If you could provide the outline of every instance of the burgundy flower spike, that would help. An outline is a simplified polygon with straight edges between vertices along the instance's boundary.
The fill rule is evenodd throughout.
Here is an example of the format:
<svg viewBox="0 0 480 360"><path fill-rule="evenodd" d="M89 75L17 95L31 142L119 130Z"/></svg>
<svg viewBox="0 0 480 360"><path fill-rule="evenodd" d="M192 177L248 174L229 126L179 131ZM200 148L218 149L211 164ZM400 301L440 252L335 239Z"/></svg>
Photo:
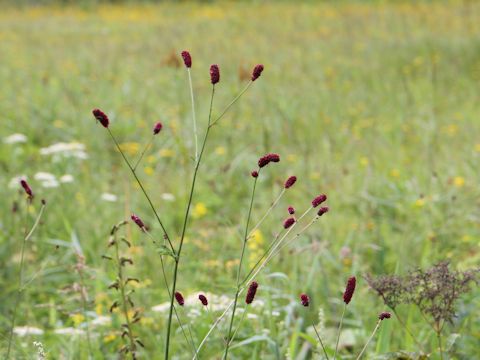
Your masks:
<svg viewBox="0 0 480 360"><path fill-rule="evenodd" d="M289 189L291 187L296 183L297 179L297 177L295 176L290 176L285 182L284 187L285 189Z"/></svg>
<svg viewBox="0 0 480 360"><path fill-rule="evenodd" d="M251 304L253 301L255 297L258 286L258 283L255 281L253 281L249 286L245 301L247 305L248 304Z"/></svg>
<svg viewBox="0 0 480 360"><path fill-rule="evenodd" d="M295 218L291 217L285 220L283 225L284 229L287 229L291 227L295 222L296 221Z"/></svg>
<svg viewBox="0 0 480 360"><path fill-rule="evenodd" d="M352 298L355 290L356 284L356 280L355 276L353 276L348 279L345 291L343 295L343 299L346 305L347 304L348 305Z"/></svg>
<svg viewBox="0 0 480 360"><path fill-rule="evenodd" d="M318 207L319 205L327 200L327 196L325 194L321 194L313 199L311 203L314 208Z"/></svg>
<svg viewBox="0 0 480 360"><path fill-rule="evenodd" d="M390 319L391 317L391 313L387 312L383 312L379 314L379 320Z"/></svg>
<svg viewBox="0 0 480 360"><path fill-rule="evenodd" d="M161 122L157 122L154 127L153 130L153 134L156 135L162 130L163 126Z"/></svg>
<svg viewBox="0 0 480 360"><path fill-rule="evenodd" d="M206 306L208 305L208 301L205 295L201 294L198 297L200 301L202 304L202 305Z"/></svg>
<svg viewBox="0 0 480 360"><path fill-rule="evenodd" d="M280 160L280 156L277 154L273 153L269 153L261 157L258 161L258 166L261 168L265 167L267 165L271 162L279 162Z"/></svg>
<svg viewBox="0 0 480 360"><path fill-rule="evenodd" d="M143 222L137 215L133 214L131 216L132 221L134 221L137 225L139 228L143 230L145 227L144 223Z"/></svg>
<svg viewBox="0 0 480 360"><path fill-rule="evenodd" d="M320 207L320 209L319 209L317 214L319 217L323 215L329 211L329 208L327 207Z"/></svg>
<svg viewBox="0 0 480 360"><path fill-rule="evenodd" d="M211 64L210 71L211 83L214 85L218 83L220 79L220 71L218 65L214 64L212 66Z"/></svg>
<svg viewBox="0 0 480 360"><path fill-rule="evenodd" d="M191 68L192 64L192 61L190 53L187 51L182 51L181 54L182 57L185 65L187 68Z"/></svg>
<svg viewBox="0 0 480 360"><path fill-rule="evenodd" d="M264 69L264 66L261 64L259 64L255 66L253 70L251 80L254 81L259 78Z"/></svg>
<svg viewBox="0 0 480 360"><path fill-rule="evenodd" d="M33 192L29 185L26 181L26 180L21 179L20 184L30 199L32 199L34 197Z"/></svg>
<svg viewBox="0 0 480 360"><path fill-rule="evenodd" d="M254 178L257 178L259 175L258 171L255 170L251 172L251 176Z"/></svg>
<svg viewBox="0 0 480 360"><path fill-rule="evenodd" d="M96 120L100 122L105 128L108 128L109 124L109 119L107 115L102 111L99 109L94 109L92 112Z"/></svg>
<svg viewBox="0 0 480 360"><path fill-rule="evenodd" d="M308 295L303 293L300 296L301 303L304 307L308 307L309 305L310 299Z"/></svg>
<svg viewBox="0 0 480 360"><path fill-rule="evenodd" d="M184 306L185 301L184 300L183 296L180 292L176 291L174 295L176 300L180 306Z"/></svg>

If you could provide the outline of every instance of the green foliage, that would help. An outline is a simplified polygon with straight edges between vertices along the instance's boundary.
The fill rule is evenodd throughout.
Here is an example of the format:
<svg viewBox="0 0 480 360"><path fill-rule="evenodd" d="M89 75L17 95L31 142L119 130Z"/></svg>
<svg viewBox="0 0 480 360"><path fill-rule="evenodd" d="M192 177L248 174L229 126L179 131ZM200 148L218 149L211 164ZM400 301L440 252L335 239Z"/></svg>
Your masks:
<svg viewBox="0 0 480 360"><path fill-rule="evenodd" d="M206 128L210 91L208 65L218 63L222 73L213 109L214 117L243 87L255 63L266 65L261 78L213 129L199 177L177 285L186 298L200 292L231 297L251 185L251 173L259 156L271 151L280 153L283 160L259 180L252 221L260 219L289 175L297 175L299 180L260 229L265 250L281 227L289 204L302 212L320 191L329 194L330 212L272 261L259 278L258 306L252 306L230 350L238 358L310 357L315 334L309 326L321 307L325 315L324 334L328 352L335 347L335 332L341 312L341 291L347 277L355 273L360 281L343 323L348 332L340 354L358 353L384 306L360 275L403 274L421 265L422 269L449 258L452 268L463 271L480 263L478 218L480 139L479 103L480 57L480 5L475 2L382 2L376 5L356 1L337 3L267 3L103 5L92 7L40 7L10 8L0 13L0 110L0 196L0 350L2 354L16 290L25 207L13 177L27 174L37 198L28 216L31 223L43 197L49 201L44 218L28 245L25 277L32 280L24 292L17 324L42 329L43 335L15 336L15 358L33 358L33 341L41 341L50 358L73 358L87 349L85 336L58 334L58 329L85 331L86 321L78 317L80 301L62 290L80 282L74 267L81 253L89 270L84 279L89 301L87 312L96 358L113 357L123 343L117 330L122 325L119 314L109 315L111 270L104 259L111 225L135 212L142 217L159 244L163 244L162 232L104 129L93 121L91 109L98 106L111 116L113 131L131 158L137 157L159 119L165 126L141 165L140 174L177 245L193 169L193 142L187 77L179 59L180 50L191 50L199 132ZM159 266L159 248L135 226L126 227L126 239L133 245L126 251L136 265L129 267L129 276L142 280L135 287L135 305L143 309L138 334L145 346L145 358L162 358L167 313L151 309L169 301ZM462 299L454 322L446 328L445 343L454 358L475 358L480 328L477 320L480 300L478 288ZM368 349L369 358L394 358L386 353L418 354L419 348L392 317ZM205 311L197 301L178 313L198 345L219 311ZM407 306L397 309L424 349L436 353L436 341L416 310ZM203 350L203 358L221 357L228 324L221 323ZM180 329L175 328L171 352L184 359L193 354ZM308 291L312 301L310 314L299 312L298 294ZM27 142L8 143L3 140L15 133L25 134ZM252 248L247 248L247 263L258 253ZM39 172L52 173L55 179L45 180ZM60 181L65 174L73 175L73 182ZM46 148L60 142L69 143L61 148Z"/></svg>

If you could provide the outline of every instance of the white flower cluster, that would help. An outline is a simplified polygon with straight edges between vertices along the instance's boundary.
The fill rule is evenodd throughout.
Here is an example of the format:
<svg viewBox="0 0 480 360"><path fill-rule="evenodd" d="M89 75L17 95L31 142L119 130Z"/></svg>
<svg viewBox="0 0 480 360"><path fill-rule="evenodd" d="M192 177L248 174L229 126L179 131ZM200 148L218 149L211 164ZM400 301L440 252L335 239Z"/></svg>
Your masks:
<svg viewBox="0 0 480 360"><path fill-rule="evenodd" d="M51 145L47 147L40 149L40 154L44 156L48 156L50 155L54 157L54 160L58 160L63 157L64 158L70 158L72 157L84 160L88 158L88 155L85 150L85 145L81 143L77 142L63 143L65 142L60 142Z"/></svg>

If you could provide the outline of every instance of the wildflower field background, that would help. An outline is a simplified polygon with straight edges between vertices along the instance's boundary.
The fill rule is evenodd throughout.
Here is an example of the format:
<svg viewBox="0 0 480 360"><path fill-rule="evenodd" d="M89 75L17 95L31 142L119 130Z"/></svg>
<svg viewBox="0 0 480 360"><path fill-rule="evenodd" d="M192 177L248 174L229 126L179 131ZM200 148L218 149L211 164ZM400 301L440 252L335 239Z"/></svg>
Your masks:
<svg viewBox="0 0 480 360"><path fill-rule="evenodd" d="M479 267L480 215L480 3L475 1L309 2L273 2L192 4L188 3L26 7L5 6L0 14L0 355L6 350L12 309L15 301L25 214L32 223L42 198L48 202L42 222L27 246L25 272L26 285L19 308L12 353L15 359L35 359L40 341L49 359L88 359L88 348L85 334L88 323L94 357L114 359L122 344L119 314L108 312L115 294L107 288L116 272L104 258L111 226L136 212L154 232L161 234L150 210L106 133L94 120L90 111L97 106L110 115L111 126L127 155L137 157L150 137L153 124L160 119L165 127L146 156L139 173L176 241L179 237L193 169L193 144L188 81L179 52L188 48L193 58L192 72L199 128L205 128L210 97L209 64L218 63L221 71L213 112L218 113L244 86L254 64L263 63L266 71L213 131L199 175L177 288L187 297L187 307L179 314L190 327L195 342L202 339L217 314L231 297L252 181L250 175L260 155L278 151L283 160L262 175L252 217L258 221L280 191L287 176L296 175L299 180L247 245L247 263L254 263L281 227L289 205L304 209L319 192L328 193L330 210L316 225L280 253L258 278L259 291L231 349L232 359L307 359L318 346L311 322L318 324L329 350L335 346L335 333L341 313L345 279L357 275L357 291L347 311L340 343L340 358L354 359L373 329L379 312L387 309L362 277L367 274L401 274L448 260L452 269L465 270ZM159 258L147 237L130 224L125 231L134 265L128 268L129 275L139 279L133 297L144 313L137 330L145 346L139 358L162 359L168 298L160 273ZM366 353L369 359L419 359L421 350L438 360L436 338L413 305L397 309L424 349L420 349L393 317L384 323ZM476 286L459 301L454 322L445 330L445 347L453 360L480 358L480 292ZM221 359L227 325L222 322L202 351L200 359ZM176 326L171 346L174 359L192 358L191 349ZM27 210L18 180L26 176L38 198ZM196 299L198 292L208 293L216 307L205 313ZM299 307L299 293L310 294L310 308ZM82 301L80 287L87 288L87 302Z"/></svg>

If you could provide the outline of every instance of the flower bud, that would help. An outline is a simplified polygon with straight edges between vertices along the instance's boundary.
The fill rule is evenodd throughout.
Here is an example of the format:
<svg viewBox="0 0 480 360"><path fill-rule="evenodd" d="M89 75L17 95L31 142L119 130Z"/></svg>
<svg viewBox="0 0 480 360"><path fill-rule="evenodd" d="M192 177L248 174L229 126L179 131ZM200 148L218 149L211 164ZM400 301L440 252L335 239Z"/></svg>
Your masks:
<svg viewBox="0 0 480 360"><path fill-rule="evenodd" d="M182 57L185 65L187 68L191 68L192 64L192 61L190 53L187 51L182 51L181 54Z"/></svg>

